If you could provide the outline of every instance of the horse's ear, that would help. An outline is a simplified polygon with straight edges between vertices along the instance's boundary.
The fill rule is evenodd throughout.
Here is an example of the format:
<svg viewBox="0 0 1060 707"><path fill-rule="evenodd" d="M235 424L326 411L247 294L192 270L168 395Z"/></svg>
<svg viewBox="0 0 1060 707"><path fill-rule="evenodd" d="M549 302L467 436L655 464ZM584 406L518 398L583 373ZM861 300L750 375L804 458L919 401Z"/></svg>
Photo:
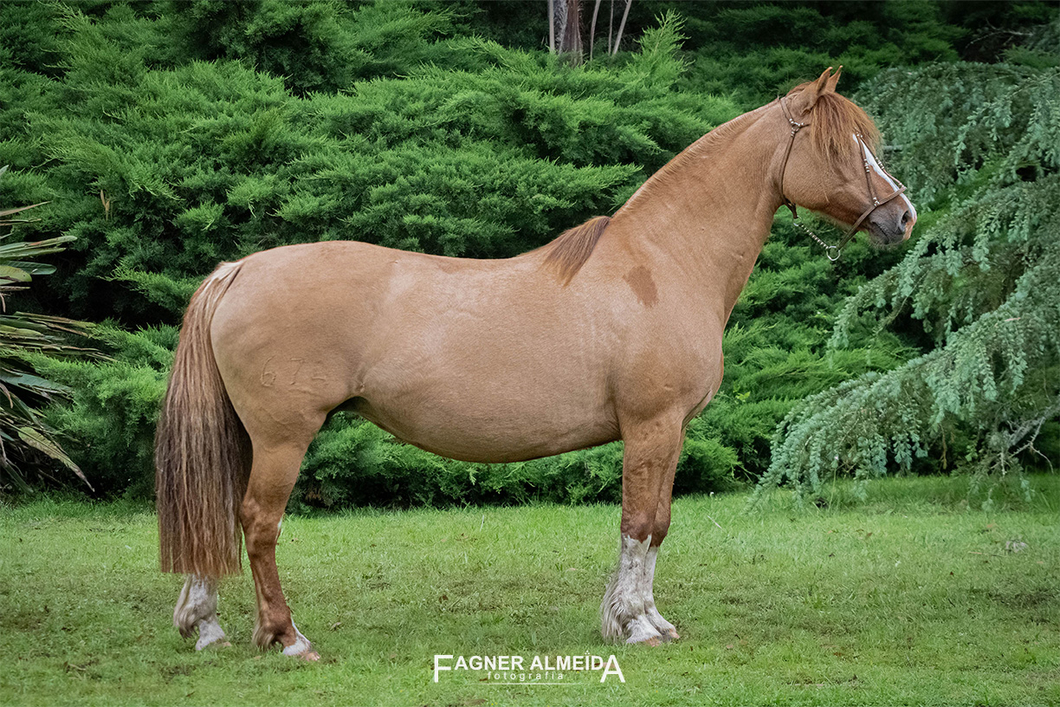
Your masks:
<svg viewBox="0 0 1060 707"><path fill-rule="evenodd" d="M820 95L830 91L834 91L834 81L838 79L838 71L833 78L832 67L828 67L817 80L804 85L805 87L791 98L793 109L799 113L805 113L810 111L816 103Z"/></svg>
<svg viewBox="0 0 1060 707"><path fill-rule="evenodd" d="M829 66L819 77L814 83L814 87L818 94L823 93L826 89L828 82L831 77L833 67Z"/></svg>
<svg viewBox="0 0 1060 707"><path fill-rule="evenodd" d="M826 80L825 91L834 93L843 67L841 65L836 69L835 73Z"/></svg>

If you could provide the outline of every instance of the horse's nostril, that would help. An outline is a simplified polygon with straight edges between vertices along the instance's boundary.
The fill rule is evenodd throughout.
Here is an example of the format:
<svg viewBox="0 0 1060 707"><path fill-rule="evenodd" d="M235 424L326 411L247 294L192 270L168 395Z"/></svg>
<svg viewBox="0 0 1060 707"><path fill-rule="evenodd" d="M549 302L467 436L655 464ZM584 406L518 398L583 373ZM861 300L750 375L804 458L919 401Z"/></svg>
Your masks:
<svg viewBox="0 0 1060 707"><path fill-rule="evenodd" d="M907 226L909 222L912 217L909 210L905 210L902 216L901 221L901 225L903 228Z"/></svg>

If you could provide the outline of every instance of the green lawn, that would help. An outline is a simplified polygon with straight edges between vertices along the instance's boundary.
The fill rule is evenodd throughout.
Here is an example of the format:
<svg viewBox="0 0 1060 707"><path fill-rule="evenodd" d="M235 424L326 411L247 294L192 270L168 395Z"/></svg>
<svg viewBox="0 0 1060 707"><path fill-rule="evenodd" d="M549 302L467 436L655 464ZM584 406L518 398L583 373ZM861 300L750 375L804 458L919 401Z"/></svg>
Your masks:
<svg viewBox="0 0 1060 707"><path fill-rule="evenodd" d="M827 510L789 511L782 494L763 513L745 514L746 494L683 498L675 503L674 525L659 562L656 601L684 637L660 648L608 646L598 637L598 603L617 550L617 506L362 512L285 521L278 558L297 623L324 657L313 665L252 649L253 593L249 572L221 584L221 621L234 645L198 654L170 625L180 579L157 572L155 519L147 510L123 504L97 505L44 501L0 509L0 647L7 659L0 673L0 704L327 704L346 705L631 704L1060 704L1060 477L1038 476L1031 504L1001 503L988 512L964 501L965 479L891 479L873 485L869 502L856 506L848 501L850 486L838 487ZM598 682L599 673L581 674L566 685L496 685L480 681L481 673L444 673L432 683L433 655L617 655L626 681ZM1008 541L1027 543L1021 552L1005 551Z"/></svg>

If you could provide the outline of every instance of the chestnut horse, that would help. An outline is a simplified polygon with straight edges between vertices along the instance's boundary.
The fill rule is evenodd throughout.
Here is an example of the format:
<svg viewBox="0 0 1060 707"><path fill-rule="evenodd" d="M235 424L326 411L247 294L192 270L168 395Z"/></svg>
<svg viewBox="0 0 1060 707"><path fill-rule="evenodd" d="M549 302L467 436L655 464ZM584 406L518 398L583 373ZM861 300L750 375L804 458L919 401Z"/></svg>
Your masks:
<svg viewBox="0 0 1060 707"><path fill-rule="evenodd" d="M834 90L839 74L829 70L781 98L710 131L648 180L612 218L597 217L533 251L510 259L472 260L408 253L357 242L325 242L274 248L219 267L194 294L186 315L157 434L156 464L162 570L188 574L173 616L185 637L198 630L198 649L225 637L216 617L217 578L240 570L242 531L257 593L255 641L262 649L279 642L285 655L318 658L294 624L282 591L274 555L282 517L307 447L332 410L354 411L402 440L448 458L487 463L524 460L624 440L619 562L602 602L603 636L653 645L679 636L655 606L652 587L657 554L670 526L671 491L686 426L709 402L722 381L722 332L781 206L797 204L869 233L877 244L907 239L916 217L912 204L871 155L879 135L868 115Z"/></svg>

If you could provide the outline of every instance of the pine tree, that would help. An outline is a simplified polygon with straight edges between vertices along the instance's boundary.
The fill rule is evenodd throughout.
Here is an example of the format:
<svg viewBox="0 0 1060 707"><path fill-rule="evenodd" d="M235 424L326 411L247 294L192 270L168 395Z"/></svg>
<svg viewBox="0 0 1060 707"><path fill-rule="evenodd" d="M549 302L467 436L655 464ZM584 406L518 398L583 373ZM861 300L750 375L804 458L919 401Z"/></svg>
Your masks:
<svg viewBox="0 0 1060 707"><path fill-rule="evenodd" d="M772 463L758 491L790 481L800 493L820 490L822 479L847 472L862 480L896 469L909 470L917 458L934 457L944 466L970 470L977 481L1018 472L1027 461L1046 466L1057 450L1035 448L1042 429L1051 429L1042 446L1053 444L1060 405L1060 141L1060 69L964 63L885 73L862 91L862 103L879 117L889 141L901 147L893 158L894 170L910 181L910 192L924 200L927 227L900 264L871 281L847 300L830 343L834 351L886 327L931 342L928 352L887 373L869 373L807 399L794 408L776 431Z"/></svg>

